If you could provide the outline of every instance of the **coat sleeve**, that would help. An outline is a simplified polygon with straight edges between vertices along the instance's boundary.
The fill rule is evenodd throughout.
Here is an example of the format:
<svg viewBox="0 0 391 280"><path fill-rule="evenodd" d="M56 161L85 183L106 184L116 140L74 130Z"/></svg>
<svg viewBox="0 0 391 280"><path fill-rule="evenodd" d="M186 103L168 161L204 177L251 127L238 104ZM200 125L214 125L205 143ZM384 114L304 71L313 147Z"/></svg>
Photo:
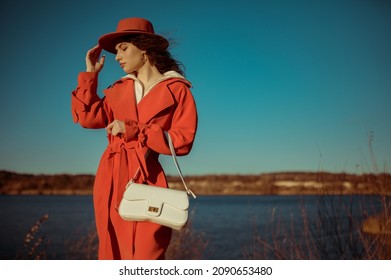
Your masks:
<svg viewBox="0 0 391 280"><path fill-rule="evenodd" d="M138 133L138 141L143 145L159 153L169 155L171 154L165 132L169 133L172 139L174 146L177 155L186 155L191 151L196 133L198 119L196 105L191 92L187 85L181 82L178 82L168 85L169 89L177 102L170 126L165 130L159 125L153 122L146 124L134 122L125 122L127 132L131 134L129 139L134 136L136 129ZM134 128L136 124L138 128Z"/></svg>
<svg viewBox="0 0 391 280"><path fill-rule="evenodd" d="M76 89L72 92L71 100L71 104L72 116L75 123L79 123L82 127L89 128L103 128L107 126L108 121L108 117L107 117L109 109L105 101L105 98L100 98L97 94L98 74L94 72L80 72L78 78L78 85Z"/></svg>

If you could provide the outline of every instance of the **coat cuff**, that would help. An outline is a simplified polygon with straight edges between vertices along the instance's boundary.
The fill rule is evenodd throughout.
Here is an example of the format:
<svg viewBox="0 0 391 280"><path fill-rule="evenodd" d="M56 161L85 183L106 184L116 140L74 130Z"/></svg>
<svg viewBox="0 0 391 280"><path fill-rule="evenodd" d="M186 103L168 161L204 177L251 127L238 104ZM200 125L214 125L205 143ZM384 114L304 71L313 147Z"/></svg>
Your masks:
<svg viewBox="0 0 391 280"><path fill-rule="evenodd" d="M96 72L80 72L78 75L78 85L82 87L89 88L95 88L97 87L98 73Z"/></svg>

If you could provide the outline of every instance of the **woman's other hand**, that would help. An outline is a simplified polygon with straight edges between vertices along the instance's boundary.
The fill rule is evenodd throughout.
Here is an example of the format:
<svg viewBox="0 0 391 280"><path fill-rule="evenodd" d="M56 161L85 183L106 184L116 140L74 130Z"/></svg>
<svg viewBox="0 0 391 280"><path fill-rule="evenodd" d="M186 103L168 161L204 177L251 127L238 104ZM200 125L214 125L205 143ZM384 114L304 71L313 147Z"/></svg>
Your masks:
<svg viewBox="0 0 391 280"><path fill-rule="evenodd" d="M115 136L122 136L122 134L124 134L126 130L125 129L125 123L124 121L114 120L113 122L109 124L106 128L107 133L112 135Z"/></svg>
<svg viewBox="0 0 391 280"><path fill-rule="evenodd" d="M100 57L100 56L102 49L99 45L97 45L88 51L86 57L86 72L95 72L99 73L102 69L104 65L105 57L105 56Z"/></svg>

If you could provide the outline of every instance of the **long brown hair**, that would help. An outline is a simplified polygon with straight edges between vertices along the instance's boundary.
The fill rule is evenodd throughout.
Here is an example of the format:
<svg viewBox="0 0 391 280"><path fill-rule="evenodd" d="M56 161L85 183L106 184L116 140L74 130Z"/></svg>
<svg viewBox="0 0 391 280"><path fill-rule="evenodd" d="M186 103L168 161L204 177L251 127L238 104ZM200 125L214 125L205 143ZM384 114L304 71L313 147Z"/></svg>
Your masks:
<svg viewBox="0 0 391 280"><path fill-rule="evenodd" d="M124 37L124 41L129 42L133 44L141 50L145 51L151 63L155 65L160 73L164 73L168 71L172 70L184 75L184 68L183 64L173 58L171 54L165 46L166 44L163 39L157 36L152 36L144 34L138 34L136 35L132 35L125 38Z"/></svg>

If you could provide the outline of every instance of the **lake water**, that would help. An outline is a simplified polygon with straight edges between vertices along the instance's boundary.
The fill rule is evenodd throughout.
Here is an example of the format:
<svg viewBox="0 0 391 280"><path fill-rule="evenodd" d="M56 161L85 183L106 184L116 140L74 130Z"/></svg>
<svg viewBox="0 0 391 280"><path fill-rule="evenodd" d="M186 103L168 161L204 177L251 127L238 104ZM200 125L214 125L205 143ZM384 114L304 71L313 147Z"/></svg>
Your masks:
<svg viewBox="0 0 391 280"><path fill-rule="evenodd" d="M196 200L191 199L190 215L191 229L194 235L196 246L205 246L200 259L244 259L253 258L260 259L269 258L273 259L282 257L295 258L298 248L308 253L308 248L317 246L317 250L330 246L328 239L332 234L319 229L319 223L338 230L341 235L348 236L353 222L359 224L365 216L375 213L380 209L380 202L375 196L332 196L328 197L306 196L199 196ZM0 259L26 258L26 249L23 244L26 234L36 221L44 215L48 213L48 220L42 223L35 237L44 236L46 241L44 249L48 259L68 259L70 244L76 243L89 232L94 231L94 216L91 196L0 196L0 216L2 223L0 231ZM318 236L316 242L312 241L309 246L308 237L309 232ZM322 258L337 258L323 253ZM310 257L305 255L300 258Z"/></svg>

